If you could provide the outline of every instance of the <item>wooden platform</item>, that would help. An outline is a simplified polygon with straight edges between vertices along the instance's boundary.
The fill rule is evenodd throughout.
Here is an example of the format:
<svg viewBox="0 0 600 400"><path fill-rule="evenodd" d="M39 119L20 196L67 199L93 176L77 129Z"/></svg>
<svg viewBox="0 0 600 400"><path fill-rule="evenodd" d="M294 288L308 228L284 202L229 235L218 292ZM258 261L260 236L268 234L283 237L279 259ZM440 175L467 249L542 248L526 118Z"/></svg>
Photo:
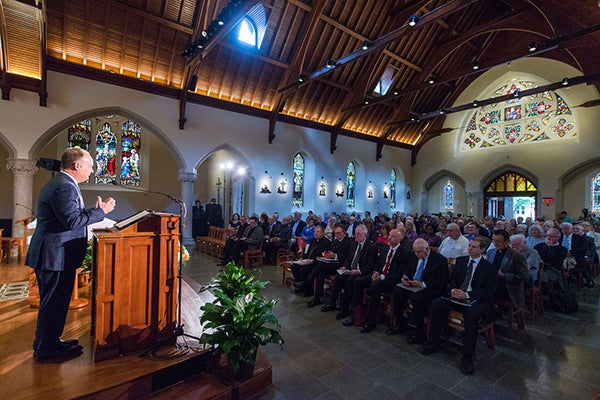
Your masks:
<svg viewBox="0 0 600 400"><path fill-rule="evenodd" d="M209 352L200 350L198 341L187 339L189 344L197 349L177 358L155 359L140 357L139 353L94 363L91 352L90 319L90 307L69 311L64 338L77 338L84 347L84 354L79 358L60 364L44 364L33 361L32 342L34 335L37 310L30 308L27 299L0 302L0 383L1 397L13 400L22 399L136 399L140 398L163 399L251 399L272 385L271 366L259 351L254 378L243 383L227 382L217 371L214 375L207 372L214 368L214 359ZM0 273L0 280L24 280L30 270L22 265L4 264ZM89 298L89 288L80 289L80 296ZM174 347L159 350L159 355L175 351Z"/></svg>

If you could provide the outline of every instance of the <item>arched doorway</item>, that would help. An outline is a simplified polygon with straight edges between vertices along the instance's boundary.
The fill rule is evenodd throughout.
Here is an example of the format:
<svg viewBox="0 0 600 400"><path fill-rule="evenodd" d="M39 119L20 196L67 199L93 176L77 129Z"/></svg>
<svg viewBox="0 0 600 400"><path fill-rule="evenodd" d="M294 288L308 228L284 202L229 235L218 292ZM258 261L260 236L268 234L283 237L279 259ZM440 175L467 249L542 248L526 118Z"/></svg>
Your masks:
<svg viewBox="0 0 600 400"><path fill-rule="evenodd" d="M537 188L531 181L518 173L513 171L509 171L497 176L484 186L484 201L487 215L495 217L504 216L506 219L522 217L524 218L529 217L535 219L536 208L537 204Z"/></svg>

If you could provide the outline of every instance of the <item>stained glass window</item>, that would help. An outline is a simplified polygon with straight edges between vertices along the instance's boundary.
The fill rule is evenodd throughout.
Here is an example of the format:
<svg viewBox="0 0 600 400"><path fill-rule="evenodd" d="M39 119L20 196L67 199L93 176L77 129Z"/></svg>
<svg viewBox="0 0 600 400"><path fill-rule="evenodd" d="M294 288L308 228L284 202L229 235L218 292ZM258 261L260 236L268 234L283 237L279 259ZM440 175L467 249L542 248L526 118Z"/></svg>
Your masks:
<svg viewBox="0 0 600 400"><path fill-rule="evenodd" d="M598 173L592 178L591 185L591 211L594 212L600 212L600 173Z"/></svg>
<svg viewBox="0 0 600 400"><path fill-rule="evenodd" d="M140 181L139 166L140 161L141 129L139 124L131 120L126 120L122 125L121 148L121 172L120 176L122 185L139 186Z"/></svg>
<svg viewBox="0 0 600 400"><path fill-rule="evenodd" d="M71 147L79 146L81 148L89 151L90 147L92 131L92 124L90 119L86 119L68 128L68 146Z"/></svg>
<svg viewBox="0 0 600 400"><path fill-rule="evenodd" d="M479 108L470 115L469 121L462 137L461 150L468 151L497 146L510 146L520 144L576 137L577 133L574 117L570 108L562 97L552 91L548 91L528 96L518 97L519 92L539 86L536 82L528 80L515 80L504 84L488 95L493 97L509 94L514 94L518 96L502 103L493 103Z"/></svg>
<svg viewBox="0 0 600 400"><path fill-rule="evenodd" d="M447 210L453 210L454 208L454 187L449 180L445 186L444 185L443 192L443 197L444 209Z"/></svg>
<svg viewBox="0 0 600 400"><path fill-rule="evenodd" d="M95 159L96 167L90 178L96 184L112 184L113 180L119 180L122 185L139 186L141 173L140 161L141 153L141 126L134 121L113 115L108 115L84 120L67 128L68 147L78 146L90 152ZM92 140L92 131L96 131L95 140ZM121 136L118 135L119 125L121 129Z"/></svg>
<svg viewBox="0 0 600 400"><path fill-rule="evenodd" d="M390 208L395 210L396 206L396 173L395 169L391 169L390 182Z"/></svg>
<svg viewBox="0 0 600 400"><path fill-rule="evenodd" d="M263 4L259 3L250 10L239 25L238 33L237 35L238 41L251 46L259 50L266 32L267 18L265 7Z"/></svg>
<svg viewBox="0 0 600 400"><path fill-rule="evenodd" d="M101 129L97 132L96 139L96 166L95 183L100 184L110 184L116 177L116 160L117 162L116 153L116 137L111 127L109 122L103 122Z"/></svg>
<svg viewBox="0 0 600 400"><path fill-rule="evenodd" d="M347 167L346 184L347 191L346 206L348 208L355 208L355 186L356 172L354 163L350 162Z"/></svg>
<svg viewBox="0 0 600 400"><path fill-rule="evenodd" d="M305 165L305 161L303 156L299 152L294 156L293 163L293 173L292 171L293 179L292 204L292 206L301 207L303 206L303 191L304 185Z"/></svg>

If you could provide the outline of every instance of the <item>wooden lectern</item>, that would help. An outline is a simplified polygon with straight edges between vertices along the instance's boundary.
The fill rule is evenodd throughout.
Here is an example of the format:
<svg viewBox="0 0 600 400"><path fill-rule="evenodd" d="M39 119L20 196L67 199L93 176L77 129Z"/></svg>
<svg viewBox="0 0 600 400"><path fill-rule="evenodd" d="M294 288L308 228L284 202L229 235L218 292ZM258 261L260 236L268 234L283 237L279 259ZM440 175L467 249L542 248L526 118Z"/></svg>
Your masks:
<svg viewBox="0 0 600 400"><path fill-rule="evenodd" d="M132 351L148 349L157 344L174 344L176 339L178 253L179 249L180 215L142 211L116 224L114 228L106 229L95 229L93 238L92 319L91 333L94 338L93 352L95 362L115 357Z"/></svg>

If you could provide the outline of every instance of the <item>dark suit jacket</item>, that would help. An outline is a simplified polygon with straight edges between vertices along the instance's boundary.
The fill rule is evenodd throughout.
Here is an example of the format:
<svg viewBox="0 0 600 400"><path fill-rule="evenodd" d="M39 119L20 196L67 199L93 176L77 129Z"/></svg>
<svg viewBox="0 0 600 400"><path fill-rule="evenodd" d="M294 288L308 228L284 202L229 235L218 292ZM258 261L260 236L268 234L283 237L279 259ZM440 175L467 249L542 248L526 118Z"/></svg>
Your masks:
<svg viewBox="0 0 600 400"><path fill-rule="evenodd" d="M340 241L336 239L332 241L331 248L330 250L337 255L337 259L340 265L344 265L345 262L349 255L354 242L346 235L343 240Z"/></svg>
<svg viewBox="0 0 600 400"><path fill-rule="evenodd" d="M314 239L312 241L308 248L307 252L304 253L302 259L315 259L318 257L322 257L322 253L329 250L331 246L331 241L327 237L323 236L320 240Z"/></svg>
<svg viewBox="0 0 600 400"><path fill-rule="evenodd" d="M245 230L243 236L246 240L248 250L254 250L259 248L263 240L264 235L261 227L258 224L253 231L250 225L248 225Z"/></svg>
<svg viewBox="0 0 600 400"><path fill-rule="evenodd" d="M304 227L307 225L305 221L301 220L300 220L296 229L293 233L294 236L302 236L301 234ZM291 224L293 230L293 227L296 222L297 221L292 221Z"/></svg>
<svg viewBox="0 0 600 400"><path fill-rule="evenodd" d="M367 275L371 275L378 256L378 246L371 242L367 240L363 243L363 247L359 257L358 265L362 276ZM357 246L358 248L359 242L353 241L350 251L343 265L347 269L351 269L351 265Z"/></svg>
<svg viewBox="0 0 600 400"><path fill-rule="evenodd" d="M59 172L43 187L39 197L38 205L37 226L28 249L25 264L35 269L55 271L62 271L66 265L70 267L79 267L83 261L87 246L87 225L104 220L105 215L101 208L93 208L85 209L80 200L78 188L74 180L65 173Z"/></svg>
<svg viewBox="0 0 600 400"><path fill-rule="evenodd" d="M493 306L494 302L494 295L498 281L497 268L491 263L484 258L481 258L475 270L471 283L472 290L467 292L471 299L477 299L478 302L483 302ZM460 288L465 278L467 268L470 258L469 256L457 257L453 273L450 278L450 289L456 288Z"/></svg>
<svg viewBox="0 0 600 400"><path fill-rule="evenodd" d="M524 286L526 282L529 282L529 278L527 262L522 254L513 251L512 248L508 247L503 258L499 269L504 273L504 279L500 278L499 283L505 283L510 298L513 304L520 308L524 308ZM488 251L488 259L492 264L498 250L494 248Z"/></svg>
<svg viewBox="0 0 600 400"><path fill-rule="evenodd" d="M441 296L445 292L448 285L449 275L448 261L447 261L446 257L431 249L420 280L425 283L427 290L437 294L437 296ZM406 275L412 280L416 272L420 260L413 254L407 269Z"/></svg>
<svg viewBox="0 0 600 400"><path fill-rule="evenodd" d="M407 253L403 247L399 246L398 247L392 258L388 272L385 276L385 280L393 282L394 285L400 282L403 275L407 273L411 257L411 254ZM390 249L390 246L377 246L379 253L374 269L377 272L382 273L386 263L388 253Z"/></svg>

